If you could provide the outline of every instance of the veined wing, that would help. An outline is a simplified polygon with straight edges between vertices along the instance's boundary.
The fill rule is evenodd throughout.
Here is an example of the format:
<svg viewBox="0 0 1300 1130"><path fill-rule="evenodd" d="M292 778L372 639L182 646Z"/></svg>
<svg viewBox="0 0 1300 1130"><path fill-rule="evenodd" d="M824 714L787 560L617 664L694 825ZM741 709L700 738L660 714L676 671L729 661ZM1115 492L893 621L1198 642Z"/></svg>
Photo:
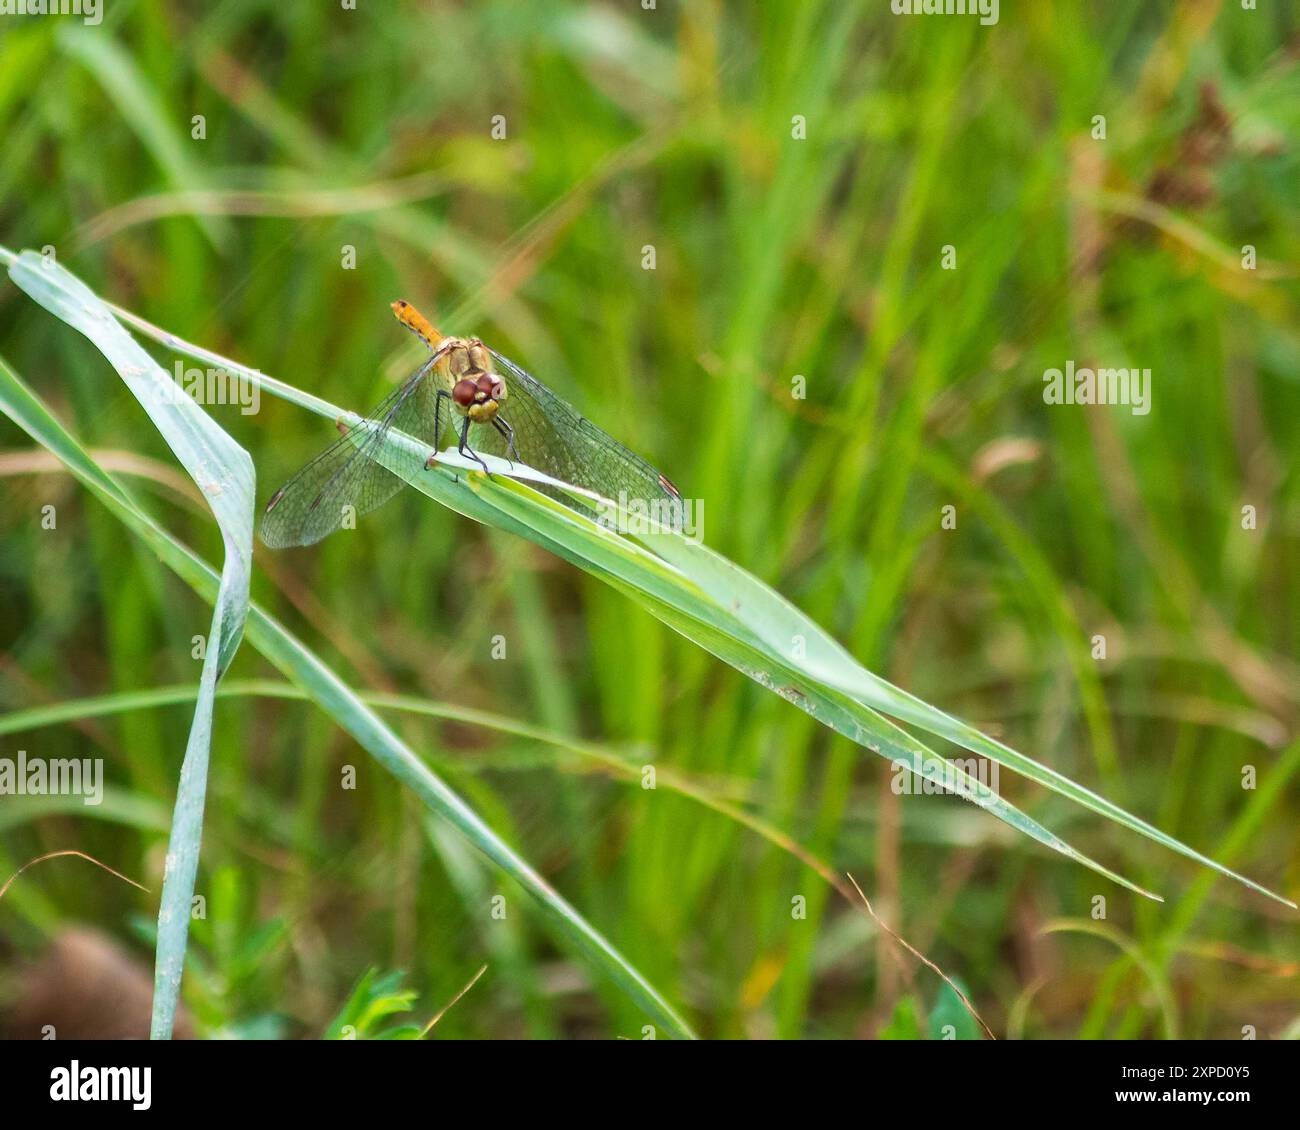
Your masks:
<svg viewBox="0 0 1300 1130"><path fill-rule="evenodd" d="M260 525L260 538L271 548L312 545L341 526L346 515L360 516L384 503L406 483L374 459L387 435L394 427L437 448L439 437L434 434L437 376L431 376L435 364L430 360L393 392L359 425L368 433L363 439L344 435L303 468L269 500ZM444 406L439 423L440 430L449 414Z"/></svg>
<svg viewBox="0 0 1300 1130"><path fill-rule="evenodd" d="M498 370L507 383L507 396L499 415L513 430L519 460L553 477L593 491L615 502L680 505L681 497L675 485L658 470L598 427L524 370L495 351L490 351ZM490 428L481 428L471 445L492 454L510 458L506 440ZM571 495L532 484L571 506L577 505Z"/></svg>

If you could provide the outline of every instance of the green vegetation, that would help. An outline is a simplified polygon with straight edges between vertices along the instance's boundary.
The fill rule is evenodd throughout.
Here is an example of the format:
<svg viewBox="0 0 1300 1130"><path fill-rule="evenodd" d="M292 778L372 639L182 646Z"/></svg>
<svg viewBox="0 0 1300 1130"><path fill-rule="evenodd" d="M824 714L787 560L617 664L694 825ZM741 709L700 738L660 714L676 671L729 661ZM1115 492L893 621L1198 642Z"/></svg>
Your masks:
<svg viewBox="0 0 1300 1130"><path fill-rule="evenodd" d="M1294 1035L1295 911L1169 852L1170 836L1269 889L1295 896L1300 734L1297 266L1300 81L1286 18L1225 5L1055 5L978 21L891 17L885 4L767 5L439 4L390 14L228 4L202 19L148 3L114 5L99 28L67 20L13 22L0 38L0 243L52 252L92 290L28 255L0 293L4 617L0 756L104 757L105 804L0 797L0 881L39 854L74 847L147 885L148 895L70 858L34 866L0 900L0 942L22 960L71 925L96 925L173 979L185 941L179 912L154 936L170 812L188 740L195 773L164 898L184 912L188 852L204 912L192 920L182 999L200 1034L418 1036L591 1035L819 1036L979 1036L958 987L999 1036ZM400 295L510 354L704 501L706 552L671 538L619 543L522 486L424 471L397 439L389 451L418 486L311 551L248 554L249 512L334 433L318 417L375 403L418 355L385 308ZM111 302L164 369L203 364L187 341L269 374L258 411L183 402L155 430L89 337L129 381L150 365L93 296ZM875 711L913 725L940 755L1002 758L993 817L948 797L897 794L898 773L865 752L934 756ZM1150 369L1150 409L1044 404L1044 371L1069 365ZM941 981L890 930L943 967Z"/></svg>

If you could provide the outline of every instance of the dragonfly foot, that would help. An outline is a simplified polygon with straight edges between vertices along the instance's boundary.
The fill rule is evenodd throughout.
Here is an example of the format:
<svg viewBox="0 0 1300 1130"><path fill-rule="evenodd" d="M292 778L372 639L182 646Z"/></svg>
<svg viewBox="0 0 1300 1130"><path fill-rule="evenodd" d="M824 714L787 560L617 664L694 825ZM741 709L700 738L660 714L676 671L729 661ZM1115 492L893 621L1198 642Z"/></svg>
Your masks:
<svg viewBox="0 0 1300 1130"><path fill-rule="evenodd" d="M462 446L458 450L461 455L478 463L484 472L491 481L494 477L490 469L486 463L478 453L466 446Z"/></svg>

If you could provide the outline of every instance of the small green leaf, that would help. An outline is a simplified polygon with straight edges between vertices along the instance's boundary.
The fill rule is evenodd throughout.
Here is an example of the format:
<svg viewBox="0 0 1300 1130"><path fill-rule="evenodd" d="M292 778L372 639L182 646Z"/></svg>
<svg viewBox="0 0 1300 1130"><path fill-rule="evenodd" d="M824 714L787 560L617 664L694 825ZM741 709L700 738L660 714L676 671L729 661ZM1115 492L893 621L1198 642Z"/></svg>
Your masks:
<svg viewBox="0 0 1300 1130"><path fill-rule="evenodd" d="M878 1038L882 1040L910 1041L924 1039L924 1034L921 1024L919 1007L915 998L910 995L899 999L889 1020L878 1032Z"/></svg>

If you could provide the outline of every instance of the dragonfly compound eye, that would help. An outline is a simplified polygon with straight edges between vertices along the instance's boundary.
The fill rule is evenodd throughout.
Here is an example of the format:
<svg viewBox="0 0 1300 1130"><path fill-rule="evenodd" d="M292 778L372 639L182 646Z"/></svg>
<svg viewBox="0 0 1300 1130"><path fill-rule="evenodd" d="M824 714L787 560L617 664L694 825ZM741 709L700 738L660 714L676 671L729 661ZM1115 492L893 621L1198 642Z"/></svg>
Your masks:
<svg viewBox="0 0 1300 1130"><path fill-rule="evenodd" d="M452 398L457 405L463 408L467 408L475 402L478 392L478 388L474 381L463 379L455 384L452 391Z"/></svg>

